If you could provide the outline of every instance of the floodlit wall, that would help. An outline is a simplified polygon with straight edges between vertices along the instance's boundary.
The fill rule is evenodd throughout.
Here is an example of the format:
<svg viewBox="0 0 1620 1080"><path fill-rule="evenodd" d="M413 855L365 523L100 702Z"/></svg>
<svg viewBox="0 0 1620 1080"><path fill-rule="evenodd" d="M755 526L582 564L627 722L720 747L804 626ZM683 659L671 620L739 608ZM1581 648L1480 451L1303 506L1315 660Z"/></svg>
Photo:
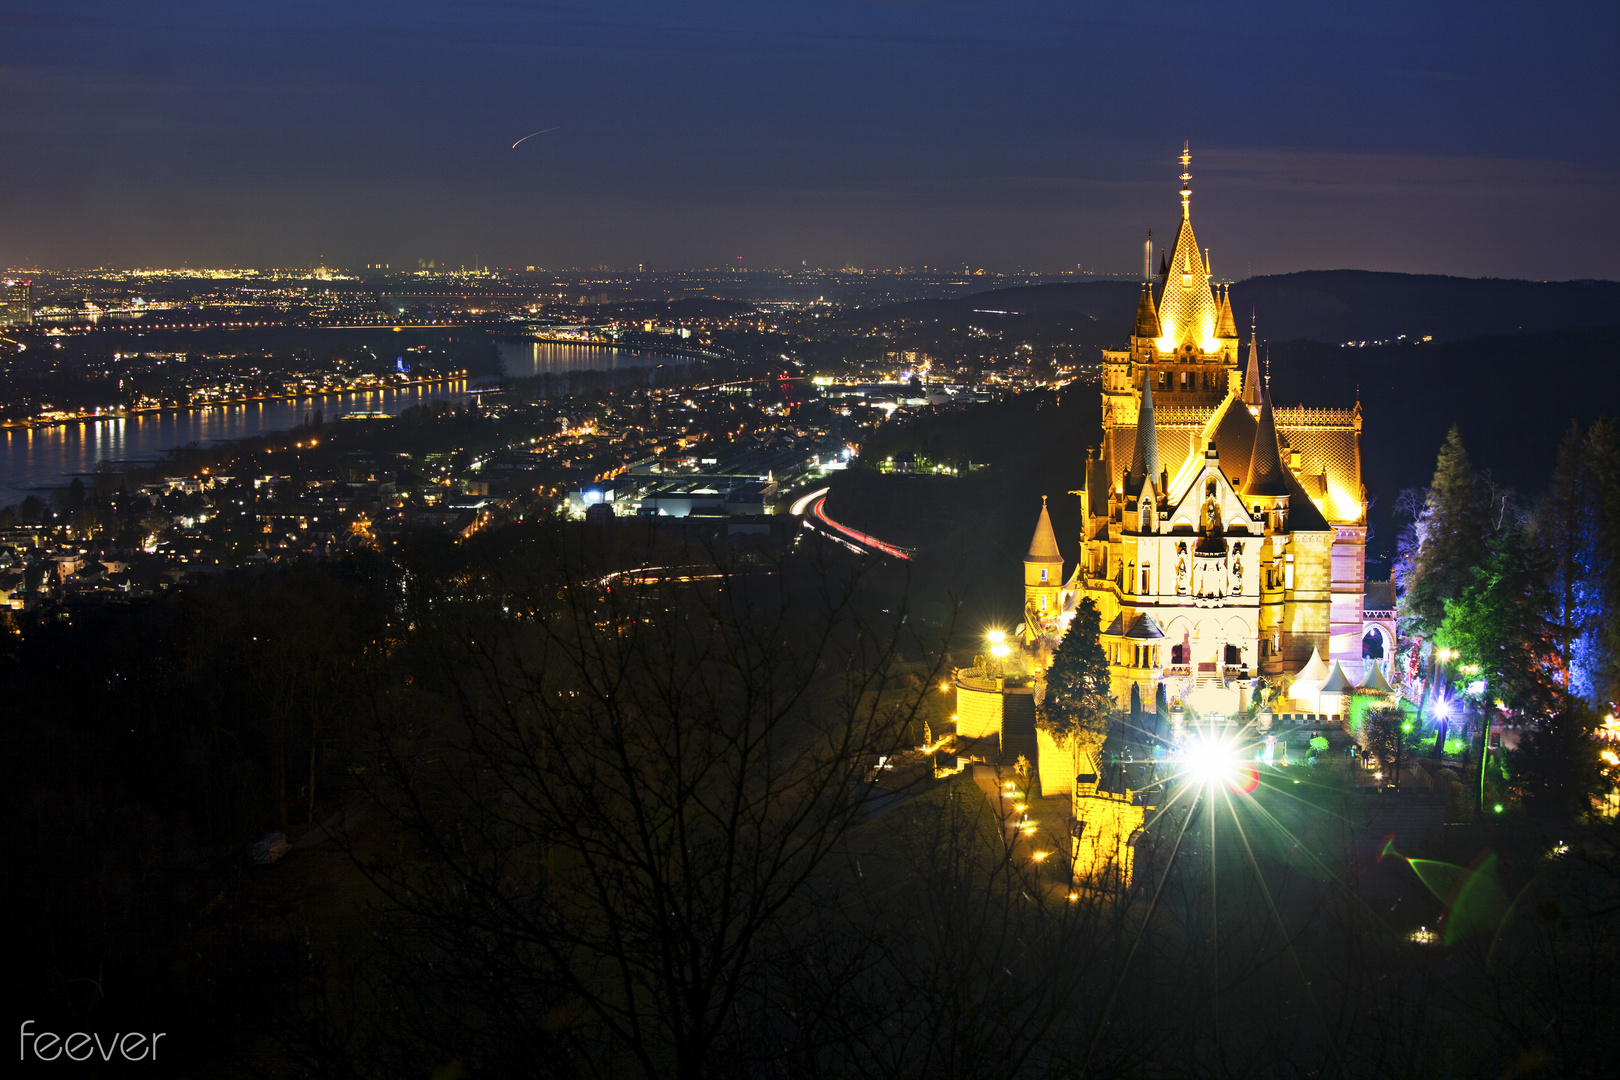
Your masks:
<svg viewBox="0 0 1620 1080"><path fill-rule="evenodd" d="M1146 808L1134 805L1125 797L1094 793L1075 799L1075 818L1084 825L1079 836L1072 841L1074 877L1077 882L1097 882L1107 880L1129 883L1134 870L1135 842L1145 819ZM1096 785L1082 785L1093 790Z"/></svg>
<svg viewBox="0 0 1620 1080"><path fill-rule="evenodd" d="M981 738L993 735L1000 737L1003 717L1003 693L995 689L992 682L985 680L982 685L974 685L960 678L957 682L957 733L960 738Z"/></svg>
<svg viewBox="0 0 1620 1080"><path fill-rule="evenodd" d="M1065 739L1062 744L1050 733L1037 726L1038 770L1042 797L1072 796L1076 773L1073 739Z"/></svg>

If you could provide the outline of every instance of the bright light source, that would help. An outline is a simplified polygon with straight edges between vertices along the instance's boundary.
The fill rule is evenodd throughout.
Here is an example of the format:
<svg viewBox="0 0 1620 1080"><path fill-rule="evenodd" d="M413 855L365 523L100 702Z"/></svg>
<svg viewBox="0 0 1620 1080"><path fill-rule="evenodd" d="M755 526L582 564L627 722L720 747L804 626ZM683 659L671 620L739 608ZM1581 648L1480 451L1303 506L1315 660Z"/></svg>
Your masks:
<svg viewBox="0 0 1620 1080"><path fill-rule="evenodd" d="M1006 644L998 642L992 646L991 652L994 657L999 658L1004 658L1009 655L1011 650Z"/></svg>
<svg viewBox="0 0 1620 1080"><path fill-rule="evenodd" d="M1258 774L1252 764L1246 762L1236 746L1229 741L1215 736L1202 736L1192 740L1183 748L1183 763L1186 770L1196 781L1207 786L1223 784L1240 793L1251 793L1258 785Z"/></svg>
<svg viewBox="0 0 1620 1080"><path fill-rule="evenodd" d="M1449 699L1442 698L1436 701L1431 708L1433 715L1440 719L1446 719L1451 715L1452 707L1451 703Z"/></svg>
<svg viewBox="0 0 1620 1080"><path fill-rule="evenodd" d="M987 641L993 644L999 644L1005 640L1005 636L1004 632L998 629L987 632L986 637Z"/></svg>

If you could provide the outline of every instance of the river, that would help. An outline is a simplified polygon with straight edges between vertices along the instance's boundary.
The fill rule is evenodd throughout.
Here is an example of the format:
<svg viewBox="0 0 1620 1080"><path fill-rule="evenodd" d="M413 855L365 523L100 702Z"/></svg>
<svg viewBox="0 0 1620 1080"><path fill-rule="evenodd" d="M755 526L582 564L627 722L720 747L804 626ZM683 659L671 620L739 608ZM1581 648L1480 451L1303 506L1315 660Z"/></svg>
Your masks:
<svg viewBox="0 0 1620 1080"><path fill-rule="evenodd" d="M329 422L353 411L398 413L410 407L436 400L464 401L470 389L466 381L459 381L364 393L331 394L297 400L270 401L143 414L124 418L0 430L0 506L15 505L31 493L47 497L50 489L65 487L73 477L91 475L101 461L147 463L160 461L170 448L195 442L206 445L295 427L312 411L319 408ZM544 373L686 362L681 358L622 349L528 342L499 342L498 347L506 373L518 377Z"/></svg>

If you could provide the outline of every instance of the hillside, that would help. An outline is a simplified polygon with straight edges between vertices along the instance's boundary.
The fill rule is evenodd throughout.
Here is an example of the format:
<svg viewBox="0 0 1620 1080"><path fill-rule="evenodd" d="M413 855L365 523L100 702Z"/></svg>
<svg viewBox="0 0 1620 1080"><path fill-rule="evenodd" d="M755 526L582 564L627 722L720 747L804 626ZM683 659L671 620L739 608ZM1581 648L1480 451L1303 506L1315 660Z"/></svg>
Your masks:
<svg viewBox="0 0 1620 1080"><path fill-rule="evenodd" d="M1363 475L1372 505L1368 574L1387 578L1394 531L1390 512L1401 489L1428 484L1446 429L1457 423L1476 467L1532 499L1544 492L1564 429L1572 419L1586 424L1603 412L1620 412L1620 329L1620 325L1532 334L1494 335L1456 342L1350 348L1300 341L1271 349L1272 390L1278 403L1351 406L1359 399L1363 410ZM829 506L839 519L896 543L919 548L911 573L921 595L949 592L966 601L974 625L1017 621L1022 559L1043 495L1048 494L1061 549L1071 564L1078 554L1079 500L1065 493L1082 485L1086 449L1099 443L1100 403L1095 385L1075 385L1058 394L1040 391L959 413L925 414L884 426L862 449L866 461L906 452L979 461L986 467L957 478L882 475L861 468L837 476Z"/></svg>
<svg viewBox="0 0 1620 1080"><path fill-rule="evenodd" d="M1263 341L1307 340L1337 344L1349 341L1380 341L1429 335L1437 341L1454 341L1488 334L1545 331L1620 323L1620 281L1535 282L1341 270L1304 272L1252 278L1233 285L1233 307L1245 338L1249 312L1256 312ZM1141 285L1127 281L1114 280L1040 285L996 290L948 299L915 301L869 309L860 318L871 325L903 319L995 319L1009 332L1025 321L1044 325L1059 315L1083 315L1085 320L1073 320L1073 344L1123 344L1133 322Z"/></svg>

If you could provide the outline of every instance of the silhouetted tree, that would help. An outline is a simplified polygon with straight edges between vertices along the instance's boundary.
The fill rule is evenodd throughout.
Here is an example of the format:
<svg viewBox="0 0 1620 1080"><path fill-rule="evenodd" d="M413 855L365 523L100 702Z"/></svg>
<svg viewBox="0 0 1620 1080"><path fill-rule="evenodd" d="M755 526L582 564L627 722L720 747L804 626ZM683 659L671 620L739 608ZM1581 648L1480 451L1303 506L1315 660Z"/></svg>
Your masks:
<svg viewBox="0 0 1620 1080"><path fill-rule="evenodd" d="M1602 787L1600 743L1592 736L1600 722L1596 714L1578 697L1568 694L1558 711L1521 733L1518 747L1508 754L1513 789L1524 805L1534 812L1560 821L1572 821L1591 813L1591 796Z"/></svg>
<svg viewBox="0 0 1620 1080"><path fill-rule="evenodd" d="M1485 538L1485 520L1477 489L1476 478L1457 428L1452 426L1438 456L1435 473L1416 527L1418 544L1401 600L1401 610L1416 631L1430 636L1444 620L1446 599L1458 596L1469 581L1469 571L1480 559Z"/></svg>

